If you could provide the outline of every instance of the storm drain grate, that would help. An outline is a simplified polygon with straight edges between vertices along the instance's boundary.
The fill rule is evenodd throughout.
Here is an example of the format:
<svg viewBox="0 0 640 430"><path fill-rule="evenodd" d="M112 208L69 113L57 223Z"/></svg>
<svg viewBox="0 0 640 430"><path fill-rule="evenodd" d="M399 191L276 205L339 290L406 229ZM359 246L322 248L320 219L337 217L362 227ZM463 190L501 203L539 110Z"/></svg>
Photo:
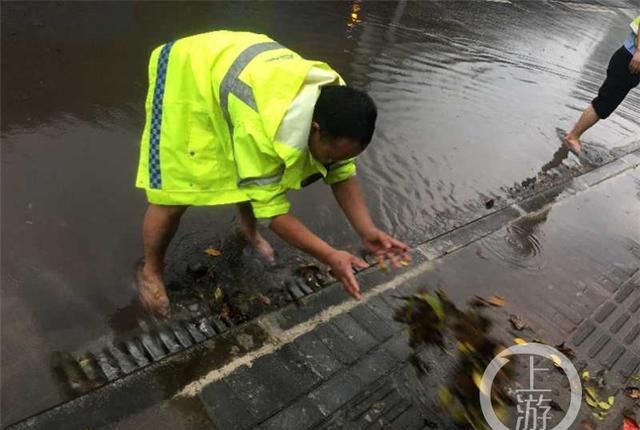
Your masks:
<svg viewBox="0 0 640 430"><path fill-rule="evenodd" d="M72 392L78 395L141 369L170 355L183 351L188 348L229 330L234 325L216 317L208 316L202 316L194 319L173 320L160 323L141 322L139 332L125 340L112 343L102 348L84 353L75 357L70 354L63 354L64 362L55 363L55 366Z"/></svg>

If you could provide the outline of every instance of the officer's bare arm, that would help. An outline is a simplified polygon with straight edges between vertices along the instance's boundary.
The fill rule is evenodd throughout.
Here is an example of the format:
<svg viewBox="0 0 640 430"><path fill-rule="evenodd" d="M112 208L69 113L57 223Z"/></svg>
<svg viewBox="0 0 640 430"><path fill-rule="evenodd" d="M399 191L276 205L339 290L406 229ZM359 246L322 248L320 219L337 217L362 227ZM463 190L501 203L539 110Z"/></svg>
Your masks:
<svg viewBox="0 0 640 430"><path fill-rule="evenodd" d="M332 185L332 190L335 197L352 226L361 237L365 237L370 232L376 229L368 210L361 187L356 177L352 176L346 180Z"/></svg>

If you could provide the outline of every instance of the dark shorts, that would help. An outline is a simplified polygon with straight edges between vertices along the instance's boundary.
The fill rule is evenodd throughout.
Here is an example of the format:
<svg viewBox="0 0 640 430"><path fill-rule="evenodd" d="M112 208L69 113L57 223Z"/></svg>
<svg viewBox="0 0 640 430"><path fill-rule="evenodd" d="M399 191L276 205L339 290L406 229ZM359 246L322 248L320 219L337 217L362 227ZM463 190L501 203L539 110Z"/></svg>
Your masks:
<svg viewBox="0 0 640 430"><path fill-rule="evenodd" d="M606 79L600 88L597 97L591 102L599 118L604 119L608 117L618 106L624 99L631 89L638 85L640 81L640 74L632 74L629 70L629 66L632 56L624 46L615 52L611 58L608 66Z"/></svg>

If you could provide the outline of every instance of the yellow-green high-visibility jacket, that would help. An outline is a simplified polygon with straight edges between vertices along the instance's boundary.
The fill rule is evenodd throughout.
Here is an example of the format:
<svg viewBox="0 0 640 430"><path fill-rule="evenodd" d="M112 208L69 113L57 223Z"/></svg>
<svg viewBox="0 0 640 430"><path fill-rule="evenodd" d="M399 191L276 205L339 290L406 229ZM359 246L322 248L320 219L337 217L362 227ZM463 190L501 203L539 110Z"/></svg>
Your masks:
<svg viewBox="0 0 640 430"><path fill-rule="evenodd" d="M286 195L287 190L300 188L314 178L322 177L330 184L345 180L356 173L353 160L324 166L312 157L307 147L307 139L278 141L279 127L312 69L335 75L335 84L345 85L340 76L325 63L307 60L264 35L242 32L217 31L184 38L160 46L152 52L149 63L149 90L146 102L146 122L141 142L141 152L136 183L137 187L145 189L149 202L161 205L214 205L250 201L257 218L268 218L289 212L290 205ZM311 124L307 121L298 125L308 134ZM315 105L319 92L319 86L310 101Z"/></svg>

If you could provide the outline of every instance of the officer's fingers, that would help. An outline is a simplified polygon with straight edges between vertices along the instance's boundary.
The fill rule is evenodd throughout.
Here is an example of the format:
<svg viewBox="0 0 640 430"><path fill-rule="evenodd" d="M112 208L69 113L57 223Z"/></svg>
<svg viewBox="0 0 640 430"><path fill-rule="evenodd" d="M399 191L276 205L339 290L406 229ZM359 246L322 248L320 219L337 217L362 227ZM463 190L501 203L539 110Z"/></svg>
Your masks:
<svg viewBox="0 0 640 430"><path fill-rule="evenodd" d="M408 251L409 249L408 245L398 240L393 238L389 238L390 241L393 246L394 247L399 249L403 251Z"/></svg>
<svg viewBox="0 0 640 430"><path fill-rule="evenodd" d="M359 268L364 269L369 267L369 264L368 264L363 260L354 256L351 261L352 266L358 267Z"/></svg>
<svg viewBox="0 0 640 430"><path fill-rule="evenodd" d="M350 274L345 275L342 281L345 288L355 299L360 300L362 297L360 293L360 289L357 281L355 277L352 273L348 273Z"/></svg>

